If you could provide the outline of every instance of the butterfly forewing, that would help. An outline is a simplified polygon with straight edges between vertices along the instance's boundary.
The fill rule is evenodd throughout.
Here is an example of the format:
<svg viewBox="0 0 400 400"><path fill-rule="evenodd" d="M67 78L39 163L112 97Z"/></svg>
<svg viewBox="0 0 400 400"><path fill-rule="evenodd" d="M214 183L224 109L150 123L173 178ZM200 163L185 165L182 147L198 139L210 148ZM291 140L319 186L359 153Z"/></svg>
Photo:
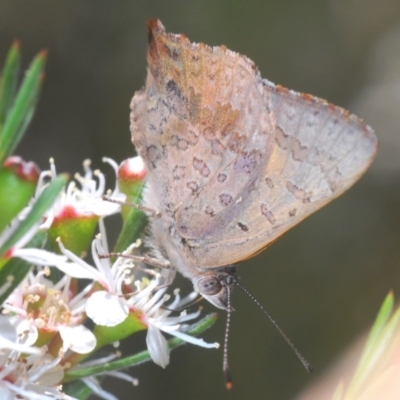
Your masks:
<svg viewBox="0 0 400 400"><path fill-rule="evenodd" d="M269 113L263 105L261 78L254 79L256 68L250 60L223 47L212 48L202 44L192 45L184 35L167 34L159 25L152 25L148 59L150 66L145 89L134 96L132 103L132 130L134 144L147 165L154 198L158 200L158 208L167 216L173 216L172 223L181 236L187 239L200 239L223 232L232 219L251 201L250 197L238 201L243 193L249 192L253 184L261 173L273 144L270 133L273 128Z"/></svg>
<svg viewBox="0 0 400 400"><path fill-rule="evenodd" d="M252 256L300 221L348 189L368 167L375 154L377 143L372 130L359 119L340 108L312 96L293 92L262 79L252 60L224 48L191 43L185 36L166 33L160 21L149 21L148 75L145 88L134 96L132 103L131 125L133 142L149 170L147 204L161 211L162 221L153 224L153 234L176 249L170 254L180 253L183 261L191 266L214 267L228 265Z"/></svg>

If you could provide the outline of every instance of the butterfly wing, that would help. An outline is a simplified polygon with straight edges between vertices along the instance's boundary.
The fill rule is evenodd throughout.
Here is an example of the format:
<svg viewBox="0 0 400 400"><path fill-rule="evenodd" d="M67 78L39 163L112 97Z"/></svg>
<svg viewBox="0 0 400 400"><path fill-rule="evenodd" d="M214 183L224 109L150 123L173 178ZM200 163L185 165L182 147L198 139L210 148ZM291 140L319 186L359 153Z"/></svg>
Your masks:
<svg viewBox="0 0 400 400"><path fill-rule="evenodd" d="M377 148L377 140L372 130L364 122L340 108L314 97L293 92L263 80L263 90L264 106L273 116L274 122L272 151L255 185L251 203L230 222L221 236L189 241L191 255L199 265L225 265L248 258L256 254L296 224L341 194L356 182L372 162ZM244 198L248 193L241 193Z"/></svg>
<svg viewBox="0 0 400 400"><path fill-rule="evenodd" d="M149 171L148 178L152 199L146 196L149 205L160 210L166 223L175 227L181 237L193 239L200 239L223 232L234 214L230 205L237 203L242 193L248 192L261 173L273 144L273 138L269 133L273 129L271 117L265 109L258 105L263 102L262 92L258 88L259 83L254 78L257 69L250 60L223 47L212 48L203 44L193 44L184 36L167 33L159 21L148 21L149 32L148 73L145 89L135 94L131 104L131 122L132 138L136 148L144 160ZM251 113L254 118L244 118L245 113ZM243 210L249 199L238 206ZM229 192L221 189L229 187Z"/></svg>
<svg viewBox="0 0 400 400"><path fill-rule="evenodd" d="M162 212L165 227L188 264L203 267L216 267L233 263L252 256L300 221L342 193L354 183L370 164L376 151L376 139L371 129L360 120L342 109L317 98L292 92L262 79L253 63L245 57L221 47L212 48L202 44L192 44L185 36L166 33L160 21L149 21L149 30L148 75L145 89L135 94L132 103L131 127L133 141L149 170L148 178L152 193L152 205Z"/></svg>

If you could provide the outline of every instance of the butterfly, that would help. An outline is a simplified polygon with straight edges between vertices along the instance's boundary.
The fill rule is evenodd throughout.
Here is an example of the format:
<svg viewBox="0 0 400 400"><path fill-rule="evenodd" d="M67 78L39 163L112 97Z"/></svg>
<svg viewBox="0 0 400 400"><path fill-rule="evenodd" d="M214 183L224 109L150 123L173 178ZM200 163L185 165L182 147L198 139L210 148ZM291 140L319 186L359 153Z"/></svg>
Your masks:
<svg viewBox="0 0 400 400"><path fill-rule="evenodd" d="M370 165L377 151L377 139L372 129L356 116L319 98L289 90L262 78L255 64L249 59L224 47L210 47L202 43L192 43L185 35L167 33L160 20L149 20L147 24L149 45L147 54L148 70L145 87L134 95L131 104L131 130L133 144L145 163L147 171L146 185L143 195L143 205L159 212L160 218L151 218L149 240L155 258L171 268L167 283L172 281L177 271L192 280L195 290L217 307L228 310L228 293L236 279L236 269L231 266L262 251L289 229L351 187Z"/></svg>

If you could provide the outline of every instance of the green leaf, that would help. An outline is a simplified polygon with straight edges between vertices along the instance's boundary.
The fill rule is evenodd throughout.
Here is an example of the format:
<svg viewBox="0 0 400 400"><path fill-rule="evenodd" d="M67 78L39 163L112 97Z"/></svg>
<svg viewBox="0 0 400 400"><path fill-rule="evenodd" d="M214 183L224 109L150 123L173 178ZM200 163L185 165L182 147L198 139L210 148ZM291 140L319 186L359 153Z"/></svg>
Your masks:
<svg viewBox="0 0 400 400"><path fill-rule="evenodd" d="M107 344L113 343L124 339L139 331L148 328L141 319L143 313L136 313L130 312L126 318L120 323L116 325L111 327L109 326L95 325L93 332L95 336L97 341L95 350L100 348Z"/></svg>
<svg viewBox="0 0 400 400"><path fill-rule="evenodd" d="M20 49L19 42L15 41L11 47L7 56L4 67L2 73L0 85L0 132L12 103L14 96L17 84L19 70L20 64Z"/></svg>
<svg viewBox="0 0 400 400"><path fill-rule="evenodd" d="M148 223L148 218L143 211L135 207L134 204L140 204L142 200L142 194L144 186L144 180L130 180L129 182L119 179L120 190L127 195L127 201L133 205L123 205L121 208L121 212L123 219L123 226L113 250L115 252L122 252L143 235L143 232Z"/></svg>
<svg viewBox="0 0 400 400"><path fill-rule="evenodd" d="M124 223L124 224L114 248L114 252L121 252L127 249L127 247L141 237L146 226L147 226L148 220L147 216L140 210L136 208L132 207Z"/></svg>
<svg viewBox="0 0 400 400"><path fill-rule="evenodd" d="M359 363L361 367L364 362L364 360L368 358L371 352L373 352L377 342L380 338L380 336L393 311L394 301L394 297L393 292L389 292L384 301L379 311L375 321L372 328L370 332Z"/></svg>
<svg viewBox="0 0 400 400"><path fill-rule="evenodd" d="M356 398L360 391L364 388L367 381L372 376L378 365L384 362L385 355L389 350L393 338L400 325L400 309L397 310L393 316L391 316L393 310L394 300L393 292L389 292L382 305L368 338L362 355L353 378L346 393L345 399L351 399Z"/></svg>
<svg viewBox="0 0 400 400"><path fill-rule="evenodd" d="M0 248L0 257L23 237L43 216L45 212L49 209L68 180L68 174L61 174L54 179L42 192L38 198L34 203L27 217L22 221L18 227L8 239Z"/></svg>
<svg viewBox="0 0 400 400"><path fill-rule="evenodd" d="M13 153L19 142L22 138L25 131L32 118L40 90L42 79L46 58L46 52L43 51L36 56L27 72L25 77L17 94L12 107L7 114L6 119L2 128L0 148L0 164L3 164L6 158Z"/></svg>
<svg viewBox="0 0 400 400"><path fill-rule="evenodd" d="M32 163L27 163L15 157L10 157L5 163L2 169L0 166L0 232L6 229L12 220L28 205L30 200L35 194L37 184L40 173L38 168Z"/></svg>
<svg viewBox="0 0 400 400"><path fill-rule="evenodd" d="M24 278L29 271L31 267L31 263L21 259L17 258L11 258L0 270L0 307L8 297ZM25 247L43 248L46 242L47 236L46 232L40 230Z"/></svg>
<svg viewBox="0 0 400 400"><path fill-rule="evenodd" d="M71 371L67 371L64 377L64 383L72 380L119 370L122 369L135 366L151 360L150 353L146 350L134 355L130 356L110 362L99 365L89 367L75 368ZM190 327L189 330L185 332L193 336L197 336L212 326L217 321L217 314L213 313L208 315L201 320ZM187 342L177 338L168 339L168 345L171 350Z"/></svg>

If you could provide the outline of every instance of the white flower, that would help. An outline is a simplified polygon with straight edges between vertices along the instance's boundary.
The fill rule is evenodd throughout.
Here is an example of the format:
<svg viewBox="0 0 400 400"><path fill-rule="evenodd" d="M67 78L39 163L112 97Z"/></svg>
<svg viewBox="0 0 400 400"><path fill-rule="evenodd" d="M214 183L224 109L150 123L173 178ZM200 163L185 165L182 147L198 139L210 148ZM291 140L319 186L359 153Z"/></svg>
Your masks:
<svg viewBox="0 0 400 400"><path fill-rule="evenodd" d="M49 228L53 222L54 218L62 216L65 210L72 211L78 215L103 217L120 212L120 205L103 200L102 196L106 193L106 184L104 174L98 170L93 171L90 167L91 161L86 159L83 163L84 175L82 176L78 173L75 174L75 180L79 183L80 189L75 181L71 181L65 190L61 192L54 205L45 222L42 226L44 228ZM53 180L56 175L56 170L54 160L50 158L50 171L45 171L41 173L38 187L40 191L44 186L44 178L50 176ZM114 199L121 201L125 200L126 196L119 191L117 182L114 190L110 195ZM113 168L116 175L118 167L115 161L104 157L103 161L108 162ZM96 177L97 181L93 178Z"/></svg>
<svg viewBox="0 0 400 400"><path fill-rule="evenodd" d="M129 312L128 306L123 296L122 286L129 280L129 273L133 266L132 261L124 257L120 257L112 264L109 258L100 258L99 255L108 254L108 248L105 237L105 230L103 229L103 235L98 235L92 243L92 255L94 262L95 268L65 248L59 240L60 251L72 261L73 268L66 267L63 272L73 277L90 279L94 282L88 286L85 290L87 294L93 287L95 282L101 285L104 288L95 292L88 298L85 306L85 310L88 316L98 325L110 326L114 326L122 322L127 316ZM104 228L101 220L100 227Z"/></svg>
<svg viewBox="0 0 400 400"><path fill-rule="evenodd" d="M143 313L141 321L148 326L146 342L150 355L154 362L164 368L169 364L169 348L166 340L161 331L165 332L182 340L206 348L219 348L219 343L208 343L201 339L189 335L183 332L187 326L181 324L187 321L197 318L200 314L200 310L196 312L188 314L184 311L176 316L171 316L172 310L178 310L190 303L195 299L197 293L193 292L182 300L177 289L174 293L175 297L171 304L165 304L171 296L165 295L166 287L155 292L154 291L160 284L160 279L157 275L146 288L140 289L140 283L136 282L139 292L131 297L128 301L130 308L135 311L139 310Z"/></svg>
<svg viewBox="0 0 400 400"><path fill-rule="evenodd" d="M79 190L75 181L70 182L66 189L61 192L52 206L46 212L44 216L45 223L40 222L36 223L4 256L5 258L18 257L37 265L54 265L62 263L67 258L38 249L22 249L33 237L37 232L39 228L44 229L49 229L55 218L62 216L66 213L73 213L77 215L102 217L120 212L120 204L105 201L102 197L106 191L104 174L97 170L93 172L90 167L90 160L86 160L83 164L85 174L82 176L76 173L75 178L81 187ZM30 211L36 199L32 199L29 206L25 207L13 220L10 224L0 235L0 248L15 231L26 217ZM35 196L37 198L46 185L46 178L54 179L56 176L56 170L54 160L50 158L50 170L44 171L40 173ZM114 199L120 201L124 201L126 196L119 191L117 182L114 190L110 195ZM103 160L111 165L117 176L118 165L112 159L104 158ZM0 291L8 289L6 288L0 288ZM97 181L93 178L97 176Z"/></svg>
<svg viewBox="0 0 400 400"><path fill-rule="evenodd" d="M11 294L3 306L8 313L12 313L20 317L20 322L17 326L17 330L26 334L28 344L34 344L40 335L40 331L50 334L59 332L62 342L60 350L61 356L69 349L77 353L83 354L90 353L96 347L96 338L90 330L82 325L85 319L84 304L81 293L74 297L70 285L70 276L65 276L55 285L45 277L50 272L45 268L36 273L29 272L25 279Z"/></svg>
<svg viewBox="0 0 400 400"><path fill-rule="evenodd" d="M88 300L85 309L88 316L98 325L114 326L124 321L129 312L142 312L141 322L148 327L147 344L150 354L154 362L163 367L169 363L169 349L166 340L161 331L177 337L187 342L208 348L219 348L219 343L207 343L203 340L184 333L186 326L181 324L187 321L199 317L200 311L188 315L185 311L177 316L171 316L172 310L180 309L192 301L198 294L193 293L182 300L177 290L174 301L166 307L165 303L169 300L169 296L165 294L166 288L156 290L160 283L161 277L157 274L149 284L143 285L139 282L135 282L137 292L127 298L123 290L123 285L129 283L131 269L135 267L130 259L121 256L112 264L109 258L100 258L99 255L108 253L107 245L104 234L95 239L92 244L92 255L96 269L68 250L59 242L62 253L72 260L75 266L74 273L63 271L77 277L85 277L97 282L102 285L104 289L93 293ZM129 254L134 246L132 246L125 252ZM86 292L90 291L87 287Z"/></svg>
<svg viewBox="0 0 400 400"><path fill-rule="evenodd" d="M60 391L59 385L64 376L63 369L59 364L60 358L55 359L49 356L44 354L42 350L31 347L25 344L21 344L19 339L22 335L17 335L17 331L12 325L7 317L0 315L0 398L9 400L18 399L41 400L59 399L72 400L75 398L66 395Z"/></svg>

